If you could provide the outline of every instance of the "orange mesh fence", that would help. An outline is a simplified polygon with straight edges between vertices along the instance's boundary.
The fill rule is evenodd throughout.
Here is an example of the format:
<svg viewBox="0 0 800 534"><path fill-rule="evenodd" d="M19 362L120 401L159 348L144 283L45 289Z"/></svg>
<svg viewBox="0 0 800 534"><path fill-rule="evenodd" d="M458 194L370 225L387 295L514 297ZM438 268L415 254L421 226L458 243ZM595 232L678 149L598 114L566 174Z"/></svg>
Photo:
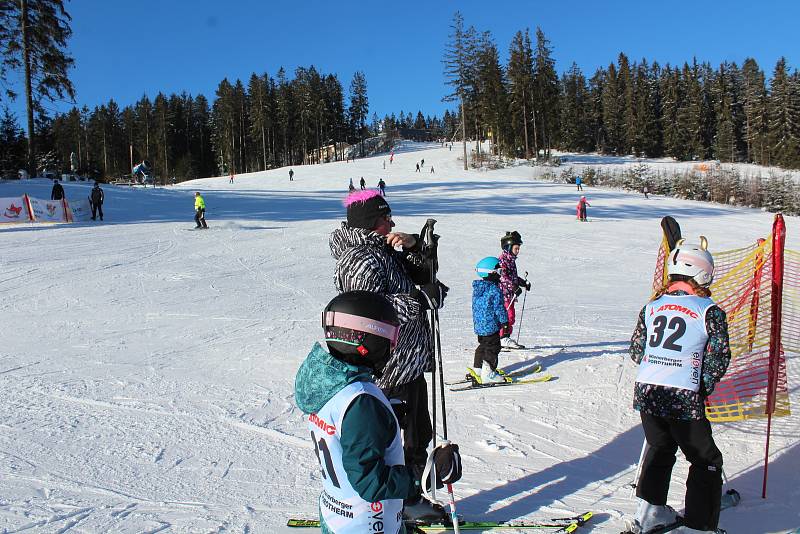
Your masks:
<svg viewBox="0 0 800 534"><path fill-rule="evenodd" d="M770 337L772 322L772 277L773 273L772 236L745 248L714 253L715 265L715 280L711 288L714 300L727 314L731 354L732 358L727 373L707 401L707 418L713 422L733 421L768 416ZM790 415L786 368L785 351L800 352L800 252L785 251L784 268L783 315L782 344L777 369L774 416ZM660 265L654 273L653 288L661 287L665 277L666 250L663 242L659 252Z"/></svg>

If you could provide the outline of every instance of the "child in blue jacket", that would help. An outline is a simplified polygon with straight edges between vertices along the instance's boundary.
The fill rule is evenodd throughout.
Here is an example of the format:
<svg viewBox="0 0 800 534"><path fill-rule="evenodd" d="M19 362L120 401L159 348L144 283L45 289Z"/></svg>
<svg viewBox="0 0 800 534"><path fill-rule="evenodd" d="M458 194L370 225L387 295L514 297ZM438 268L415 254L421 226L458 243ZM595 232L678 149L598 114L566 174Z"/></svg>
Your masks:
<svg viewBox="0 0 800 534"><path fill-rule="evenodd" d="M481 279L473 281L472 311L473 315L474 330L478 337L478 346L475 351L473 363L474 374L480 376L481 383L504 382L505 378L497 372L498 358L501 349L500 332L502 328L508 328L508 315L506 311L500 285L501 268L499 259L495 257L486 257L476 264L476 272Z"/></svg>

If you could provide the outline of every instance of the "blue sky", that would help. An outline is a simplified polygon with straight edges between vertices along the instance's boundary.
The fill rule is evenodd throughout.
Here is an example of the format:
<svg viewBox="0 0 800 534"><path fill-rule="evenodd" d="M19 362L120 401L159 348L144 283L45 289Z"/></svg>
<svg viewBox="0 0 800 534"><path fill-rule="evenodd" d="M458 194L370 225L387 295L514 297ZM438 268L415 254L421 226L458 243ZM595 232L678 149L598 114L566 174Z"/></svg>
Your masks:
<svg viewBox="0 0 800 534"><path fill-rule="evenodd" d="M77 91L76 103L92 107L113 98L123 106L146 94L186 92L214 97L216 86L223 78L247 80L251 72L275 74L281 65L290 73L298 66L315 65L320 72L337 73L346 91L356 69L366 74L371 115L413 110L441 114L449 106L440 101L446 91L441 60L455 10L461 10L467 24L493 33L505 62L512 36L519 30L540 26L550 40L559 72L567 69L574 60L586 75L614 60L622 50L634 61L643 57L673 64L691 60L693 56L716 65L725 60L741 62L748 56L754 57L769 76L778 58L784 55L792 68L800 67L800 44L795 36L800 15L800 2L795 0L758 2L733 0L613 1L484 1L405 0L396 3L377 0L353 2L231 0L227 2L204 0L75 0L66 4L72 18L73 35L69 46L76 63L71 75ZM64 111L70 104L57 102L47 107ZM23 109L20 100L11 107L21 119Z"/></svg>

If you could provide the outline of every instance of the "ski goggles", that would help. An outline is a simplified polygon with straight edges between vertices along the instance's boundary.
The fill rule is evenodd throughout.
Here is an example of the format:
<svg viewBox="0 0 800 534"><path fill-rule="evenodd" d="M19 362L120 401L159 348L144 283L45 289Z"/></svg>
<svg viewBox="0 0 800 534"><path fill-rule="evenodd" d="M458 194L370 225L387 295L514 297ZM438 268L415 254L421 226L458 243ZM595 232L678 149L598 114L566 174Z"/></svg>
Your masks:
<svg viewBox="0 0 800 534"><path fill-rule="evenodd" d="M489 274L496 274L501 275L504 273L504 269L502 267L498 267L494 269L482 268L476 268L476 271L479 275L484 274L488 275Z"/></svg>
<svg viewBox="0 0 800 534"><path fill-rule="evenodd" d="M327 311L322 314L323 327L338 327L372 334L389 340L391 349L395 349L399 335L399 326L343 312Z"/></svg>

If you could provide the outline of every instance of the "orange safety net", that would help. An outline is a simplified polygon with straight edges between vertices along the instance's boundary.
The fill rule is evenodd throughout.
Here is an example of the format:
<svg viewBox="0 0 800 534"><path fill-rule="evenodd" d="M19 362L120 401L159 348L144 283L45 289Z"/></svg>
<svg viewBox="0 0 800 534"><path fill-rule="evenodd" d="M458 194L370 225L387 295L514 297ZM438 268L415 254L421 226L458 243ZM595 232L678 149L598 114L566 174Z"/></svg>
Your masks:
<svg viewBox="0 0 800 534"><path fill-rule="evenodd" d="M731 362L723 379L706 402L708 419L713 422L733 421L768 416L767 396L769 376L770 336L772 321L772 235L764 240L745 248L714 253L715 267L715 280L711 287L713 300L727 313L731 354ZM773 416L784 416L790 414L786 369L785 351L800 352L800 253L786 250L784 258L783 324L781 351L777 369L777 384ZM663 242L659 251L659 262L654 274L653 285L654 291L661 287L666 277L667 246Z"/></svg>

